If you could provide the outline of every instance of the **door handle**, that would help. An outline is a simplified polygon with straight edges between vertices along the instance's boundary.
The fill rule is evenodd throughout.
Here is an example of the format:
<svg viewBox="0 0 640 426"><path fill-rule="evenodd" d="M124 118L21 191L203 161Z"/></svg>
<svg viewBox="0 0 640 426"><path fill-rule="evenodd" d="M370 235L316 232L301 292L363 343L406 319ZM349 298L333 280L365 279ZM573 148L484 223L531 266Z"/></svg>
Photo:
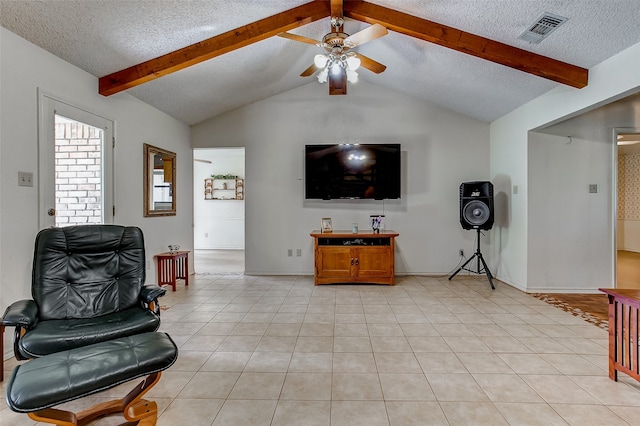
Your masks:
<svg viewBox="0 0 640 426"><path fill-rule="evenodd" d="M354 265L354 258L351 258L351 265Z"/></svg>
<svg viewBox="0 0 640 426"><path fill-rule="evenodd" d="M55 216L56 212L54 208L52 208L48 209L48 212L47 212L49 216Z"/></svg>
<svg viewBox="0 0 640 426"><path fill-rule="evenodd" d="M359 265L359 260L357 257L355 260L355 265Z"/></svg>

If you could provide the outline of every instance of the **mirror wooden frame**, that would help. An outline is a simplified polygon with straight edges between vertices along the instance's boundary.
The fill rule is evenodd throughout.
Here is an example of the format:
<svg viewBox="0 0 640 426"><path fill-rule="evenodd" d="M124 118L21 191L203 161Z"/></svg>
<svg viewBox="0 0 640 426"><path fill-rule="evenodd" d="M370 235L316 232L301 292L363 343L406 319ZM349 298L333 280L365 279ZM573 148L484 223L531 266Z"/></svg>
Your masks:
<svg viewBox="0 0 640 426"><path fill-rule="evenodd" d="M144 217L168 216L172 216L176 215L176 153L144 143L144 150L143 181ZM162 156L165 182L170 183L171 207L169 208L156 209L152 207L154 188L154 167L152 161L154 161L156 155Z"/></svg>

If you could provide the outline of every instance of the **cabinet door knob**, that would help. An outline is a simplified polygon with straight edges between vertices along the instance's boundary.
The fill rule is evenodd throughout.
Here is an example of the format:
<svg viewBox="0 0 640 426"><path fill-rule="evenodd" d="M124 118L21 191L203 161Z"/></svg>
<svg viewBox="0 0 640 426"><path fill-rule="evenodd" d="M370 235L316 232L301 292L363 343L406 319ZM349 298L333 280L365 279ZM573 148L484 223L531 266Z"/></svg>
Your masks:
<svg viewBox="0 0 640 426"><path fill-rule="evenodd" d="M358 265L359 265L359 260L357 257L355 260L355 264Z"/></svg>
<svg viewBox="0 0 640 426"><path fill-rule="evenodd" d="M354 265L354 258L351 258L351 265Z"/></svg>

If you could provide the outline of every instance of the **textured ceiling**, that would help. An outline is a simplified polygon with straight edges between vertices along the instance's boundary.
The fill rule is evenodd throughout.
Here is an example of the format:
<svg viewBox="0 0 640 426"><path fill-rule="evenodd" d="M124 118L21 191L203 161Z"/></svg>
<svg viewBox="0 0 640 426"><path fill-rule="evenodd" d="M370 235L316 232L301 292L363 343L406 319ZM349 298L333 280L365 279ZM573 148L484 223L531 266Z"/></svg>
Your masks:
<svg viewBox="0 0 640 426"><path fill-rule="evenodd" d="M209 0L205 1L127 0L0 1L0 25L97 77L101 77L308 2L304 0ZM394 9L584 68L589 68L640 41L640 0L367 0L372 3ZM387 36L371 41L355 50L388 66L387 70L378 76L366 70L359 72L360 79L487 122L492 121L558 85L554 82L391 31ZM329 96L327 86L316 83L314 77L299 77L321 48L277 37L273 37L128 90L130 94L188 124L194 124L214 116L305 84L317 84L317 97ZM516 38L545 12L564 16L570 19L539 45L529 44ZM291 31L318 40L330 30L329 17ZM344 31L352 34L369 25L347 18Z"/></svg>

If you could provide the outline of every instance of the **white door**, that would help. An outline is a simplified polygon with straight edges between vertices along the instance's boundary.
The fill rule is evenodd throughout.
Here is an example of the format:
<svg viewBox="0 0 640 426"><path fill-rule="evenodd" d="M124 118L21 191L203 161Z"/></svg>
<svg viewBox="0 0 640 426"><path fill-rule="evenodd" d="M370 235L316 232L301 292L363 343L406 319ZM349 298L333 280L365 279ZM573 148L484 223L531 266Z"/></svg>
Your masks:
<svg viewBox="0 0 640 426"><path fill-rule="evenodd" d="M56 99L40 91L39 98L39 202L40 228L55 226L66 226L84 224L113 223L114 207L113 186L113 121Z"/></svg>

